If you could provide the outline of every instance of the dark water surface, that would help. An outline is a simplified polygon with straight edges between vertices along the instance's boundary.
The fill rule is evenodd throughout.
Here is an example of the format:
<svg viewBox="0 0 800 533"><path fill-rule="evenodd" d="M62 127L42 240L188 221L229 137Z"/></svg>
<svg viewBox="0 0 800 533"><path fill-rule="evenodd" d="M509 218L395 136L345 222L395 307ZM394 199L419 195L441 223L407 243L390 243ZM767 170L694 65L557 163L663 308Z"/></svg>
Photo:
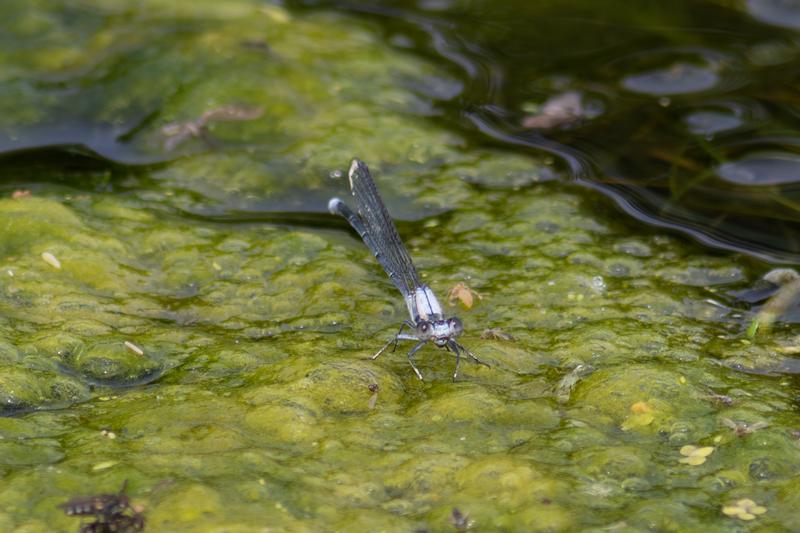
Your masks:
<svg viewBox="0 0 800 533"><path fill-rule="evenodd" d="M682 231L707 244L779 262L797 263L800 259L799 136L797 73L800 67L800 3L785 0L644 2L607 1L509 2L443 0L411 2L303 2L312 6L333 6L380 21L390 42L441 62L463 82L463 91L449 95L444 87L437 108L445 120L481 143L498 144L522 153L552 154L560 161L564 178L573 179L607 194L629 214L645 222ZM543 125L531 119L549 99L568 93L576 95L578 107L571 116Z"/></svg>
<svg viewBox="0 0 800 533"><path fill-rule="evenodd" d="M790 2L289 2L285 5L257 0L9 0L0 3L0 531L77 531L81 523L57 507L73 497L115 493L128 479L128 494L147 531L777 531L800 529L799 308L761 303L775 288L761 278L774 262L797 263L797 76L800 6ZM429 346L416 355L425 382L414 377L403 350L368 360L405 319L405 305L361 240L326 210L329 196L348 194L343 174L354 155L367 162L424 279L466 326L463 342L492 368L462 363L460 380L452 382L453 356ZM464 282L476 291L471 305L444 296Z"/></svg>

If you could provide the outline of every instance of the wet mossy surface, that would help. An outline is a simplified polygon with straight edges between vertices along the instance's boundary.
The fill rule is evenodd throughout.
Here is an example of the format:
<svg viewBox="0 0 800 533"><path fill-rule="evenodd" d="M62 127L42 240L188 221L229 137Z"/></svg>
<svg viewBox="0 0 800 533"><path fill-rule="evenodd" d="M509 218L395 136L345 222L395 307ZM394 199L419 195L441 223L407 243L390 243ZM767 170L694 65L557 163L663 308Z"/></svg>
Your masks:
<svg viewBox="0 0 800 533"><path fill-rule="evenodd" d="M428 63L385 45L372 24L329 12L296 13L262 2L41 2L28 10L21 1L4 3L0 15L18 43L15 54L0 55L6 107L0 114L8 153L41 136L42 124L76 124L67 111L78 113L86 130L72 129L74 145L117 162L101 171L42 166L35 176L6 174L0 188L0 519L0 531L73 531L79 523L55 507L73 496L117 491L125 478L152 531L450 530L455 507L481 531L686 530L728 531L736 522L719 511L728 502L749 497L768 509L755 522L769 528L797 528L797 477L800 473L796 378L780 371L788 358L774 350L777 343L796 343L789 328L752 341L744 335L748 317L725 300L725 291L756 280L761 267L736 256L712 253L674 236L631 225L597 195L549 180L559 171L546 161L475 146L427 121L429 101L457 81ZM328 196L346 194L346 180L329 178L357 154L371 165L421 273L441 298L459 281L481 293L473 308L445 306L465 321L464 344L492 368L464 362L454 383L452 354L426 346L416 358L426 381L416 379L401 347L373 361L368 359L398 328L406 308L368 250L341 222L324 214ZM260 119L212 125L214 147L195 137L167 153L160 127L229 103L262 107ZM685 445L715 448L701 465L679 463ZM748 435L735 436L722 418L770 424ZM272 207L289 200L283 211L310 213L308 223L276 220ZM64 85L90 106L78 110L58 94ZM481 339L488 327L501 328L514 339ZM496 189L474 184L502 172ZM101 142L96 139L122 125L130 128Z"/></svg>

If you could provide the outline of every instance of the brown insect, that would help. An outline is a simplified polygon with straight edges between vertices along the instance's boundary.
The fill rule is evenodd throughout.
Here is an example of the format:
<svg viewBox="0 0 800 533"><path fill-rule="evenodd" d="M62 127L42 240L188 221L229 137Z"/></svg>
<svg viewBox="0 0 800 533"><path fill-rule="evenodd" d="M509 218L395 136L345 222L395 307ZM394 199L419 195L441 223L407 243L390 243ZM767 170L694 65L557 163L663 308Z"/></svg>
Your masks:
<svg viewBox="0 0 800 533"><path fill-rule="evenodd" d="M711 391L708 396L708 398L715 402L729 407L734 404L734 400L728 395L718 394Z"/></svg>
<svg viewBox="0 0 800 533"><path fill-rule="evenodd" d="M756 422L752 424L747 424L743 422L738 423L728 418L722 418L721 420L723 424L730 428L737 437L741 437L753 433L758 430L767 427L769 424L763 421Z"/></svg>
<svg viewBox="0 0 800 533"><path fill-rule="evenodd" d="M483 331L480 337L483 339L490 339L508 341L514 341L515 339L513 336L505 332L499 328L488 328Z"/></svg>
<svg viewBox="0 0 800 533"><path fill-rule="evenodd" d="M127 479L118 493L74 498L65 503L58 506L68 515L72 516L95 515L109 515L121 512L129 507L129 499L125 493L127 486Z"/></svg>
<svg viewBox="0 0 800 533"><path fill-rule="evenodd" d="M375 408L377 402L378 396L379 387L377 383L372 383L367 387L372 394L369 401L369 408L370 410Z"/></svg>
<svg viewBox="0 0 800 533"><path fill-rule="evenodd" d="M126 493L127 483L126 479L118 493L106 494L74 498L57 506L70 516L94 516L94 521L80 526L79 533L128 533L142 531L144 527L144 519L141 513L132 507Z"/></svg>

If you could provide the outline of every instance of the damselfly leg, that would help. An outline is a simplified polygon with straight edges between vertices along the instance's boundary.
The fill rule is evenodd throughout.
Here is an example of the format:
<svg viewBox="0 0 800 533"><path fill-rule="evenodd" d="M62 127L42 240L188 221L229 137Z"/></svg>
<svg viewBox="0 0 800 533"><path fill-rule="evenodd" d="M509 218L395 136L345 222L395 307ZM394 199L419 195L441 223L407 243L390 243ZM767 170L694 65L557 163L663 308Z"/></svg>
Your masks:
<svg viewBox="0 0 800 533"><path fill-rule="evenodd" d="M422 382L423 376L415 364L413 357L417 351L419 351L428 341L421 341L413 348L409 351L408 356L409 363L417 376Z"/></svg>
<svg viewBox="0 0 800 533"><path fill-rule="evenodd" d="M465 347L459 343L453 341L459 349L467 353L468 356L476 363L484 366L488 368L492 368L489 364L484 362L478 358L470 351Z"/></svg>
<svg viewBox="0 0 800 533"><path fill-rule="evenodd" d="M455 382L458 374L460 363L460 358L461 352L465 352L475 363L491 368L490 365L480 360L469 350L454 340L450 340L446 346L447 348L455 353L456 361L455 370L452 377Z"/></svg>
<svg viewBox="0 0 800 533"><path fill-rule="evenodd" d="M451 348L454 353L455 351L456 363L452 379L455 383L458 373L460 364L460 353L459 346L456 342L451 340L447 346L449 351Z"/></svg>
<svg viewBox="0 0 800 533"><path fill-rule="evenodd" d="M396 351L397 345L400 340L420 340L415 336L402 334L404 327L414 328L414 325L410 321L406 320L401 325L397 333L394 337L389 339L385 345L376 353L369 359L374 360L384 352L389 345L393 344L392 352Z"/></svg>

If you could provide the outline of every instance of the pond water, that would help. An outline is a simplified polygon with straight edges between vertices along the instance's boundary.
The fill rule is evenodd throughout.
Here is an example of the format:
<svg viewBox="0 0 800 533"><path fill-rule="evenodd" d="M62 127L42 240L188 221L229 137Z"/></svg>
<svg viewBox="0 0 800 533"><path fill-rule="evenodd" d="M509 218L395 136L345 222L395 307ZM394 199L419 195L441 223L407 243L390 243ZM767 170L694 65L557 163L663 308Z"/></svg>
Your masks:
<svg viewBox="0 0 800 533"><path fill-rule="evenodd" d="M800 440L797 309L754 332L759 305L747 296L774 263L797 264L797 101L793 80L800 49L800 6L784 1L643 3L637 10L622 2L331 2L52 0L10 0L0 7L0 531L77 531L82 522L57 507L73 497L116 492L123 485L149 531L674 531L799 530ZM405 319L402 300L366 247L342 220L327 213L328 198L348 193L344 175L354 155L367 162L425 280L445 303L448 290L463 282L481 295L444 304L466 324L462 342L492 368L465 363L454 383L452 354L426 346L416 357L426 381L416 379L402 349L368 360Z"/></svg>
<svg viewBox="0 0 800 533"><path fill-rule="evenodd" d="M428 2L321 2L379 21L389 42L435 59L455 74L464 86L456 98L443 89L439 109L448 122L483 143L495 142L532 155L552 154L570 178L607 194L627 213L645 222L684 232L714 246L750 254L772 261L796 263L800 257L797 186L798 98L793 78L800 62L797 30L800 26L800 4L785 0L648 2L633 9L625 1L507 2L445 0ZM571 95L569 104L557 98Z"/></svg>

